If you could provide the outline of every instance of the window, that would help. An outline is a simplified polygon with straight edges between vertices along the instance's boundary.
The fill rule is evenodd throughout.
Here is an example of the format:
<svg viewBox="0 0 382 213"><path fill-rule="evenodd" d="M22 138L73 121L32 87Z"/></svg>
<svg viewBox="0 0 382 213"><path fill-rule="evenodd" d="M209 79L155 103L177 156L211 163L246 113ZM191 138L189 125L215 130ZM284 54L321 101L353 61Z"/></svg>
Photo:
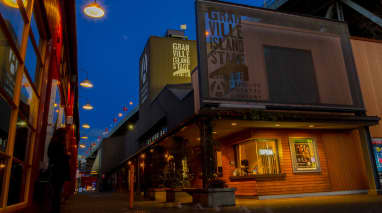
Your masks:
<svg viewBox="0 0 382 213"><path fill-rule="evenodd" d="M1 114L0 125L0 152L1 152L5 153L7 148L8 140L9 122L10 122L11 108L8 104L9 103L5 102L0 96L0 110Z"/></svg>
<svg viewBox="0 0 382 213"><path fill-rule="evenodd" d="M20 110L23 114L27 121L33 126L36 120L38 105L38 99L32 87L30 82L27 78L25 74L23 76L20 95L20 107L19 105Z"/></svg>
<svg viewBox="0 0 382 213"><path fill-rule="evenodd" d="M13 97L15 84L16 75L18 63L18 60L2 30L0 28L0 88L4 90L5 93L11 97Z"/></svg>
<svg viewBox="0 0 382 213"><path fill-rule="evenodd" d="M15 42L18 47L20 47L23 32L24 26L24 21L21 15L20 9L14 3L10 5L2 1L0 1L0 13L2 17L8 26L8 29ZM24 1L24 6L26 9L26 1Z"/></svg>
<svg viewBox="0 0 382 213"><path fill-rule="evenodd" d="M238 176L257 175L257 174L261 175L280 174L279 158L278 154L277 141L276 139L254 139L242 144L236 145L236 156L237 160L236 164L238 169Z"/></svg>
<svg viewBox="0 0 382 213"><path fill-rule="evenodd" d="M31 79L33 83L36 83L36 81L38 86L39 75L39 71L38 66L40 63L39 63L37 54L36 50L33 45L31 38L30 36L28 39L25 61L25 66Z"/></svg>
<svg viewBox="0 0 382 213"><path fill-rule="evenodd" d="M264 54L265 58L269 89L270 99L279 103L298 103L305 104L318 103L319 101L318 88L315 77L315 72L313 62L312 52L309 50L296 49L273 46L264 46Z"/></svg>
<svg viewBox="0 0 382 213"><path fill-rule="evenodd" d="M314 138L290 138L289 141L292 158L293 171L296 173L299 172L320 172L319 157L318 159L317 148Z"/></svg>

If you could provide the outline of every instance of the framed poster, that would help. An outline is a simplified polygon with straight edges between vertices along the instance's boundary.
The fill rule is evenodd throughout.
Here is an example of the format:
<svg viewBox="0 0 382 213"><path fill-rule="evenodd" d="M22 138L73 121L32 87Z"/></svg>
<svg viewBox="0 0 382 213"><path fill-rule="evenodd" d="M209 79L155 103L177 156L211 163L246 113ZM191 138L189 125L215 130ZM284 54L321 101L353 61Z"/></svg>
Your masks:
<svg viewBox="0 0 382 213"><path fill-rule="evenodd" d="M291 153L292 161L293 172L295 173L308 172L320 172L319 156L318 155L317 146L314 138L298 137L290 137L289 140L290 149Z"/></svg>

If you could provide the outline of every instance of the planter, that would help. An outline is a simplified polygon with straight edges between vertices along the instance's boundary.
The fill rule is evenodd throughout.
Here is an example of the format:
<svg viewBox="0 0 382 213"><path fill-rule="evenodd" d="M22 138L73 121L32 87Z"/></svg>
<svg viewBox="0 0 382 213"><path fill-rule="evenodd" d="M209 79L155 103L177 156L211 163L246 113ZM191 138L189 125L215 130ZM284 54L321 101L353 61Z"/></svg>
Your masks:
<svg viewBox="0 0 382 213"><path fill-rule="evenodd" d="M212 188L210 189L202 189L195 191L192 193L193 201L194 204L200 203L202 206L207 207L228 206L235 206L235 194L236 188Z"/></svg>

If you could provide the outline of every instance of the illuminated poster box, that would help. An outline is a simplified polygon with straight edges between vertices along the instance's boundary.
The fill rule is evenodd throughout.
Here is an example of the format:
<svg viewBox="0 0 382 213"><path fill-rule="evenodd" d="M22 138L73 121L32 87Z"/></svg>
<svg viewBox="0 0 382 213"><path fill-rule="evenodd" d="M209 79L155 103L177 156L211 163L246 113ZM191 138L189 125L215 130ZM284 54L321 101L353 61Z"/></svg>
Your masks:
<svg viewBox="0 0 382 213"><path fill-rule="evenodd" d="M243 105L254 104L269 108L284 108L291 105L297 108L301 108L356 111L363 110L359 86L350 45L347 25L341 22L293 15L262 9L226 3L198 0L197 5L198 47L199 54L198 81L201 105L210 103Z"/></svg>

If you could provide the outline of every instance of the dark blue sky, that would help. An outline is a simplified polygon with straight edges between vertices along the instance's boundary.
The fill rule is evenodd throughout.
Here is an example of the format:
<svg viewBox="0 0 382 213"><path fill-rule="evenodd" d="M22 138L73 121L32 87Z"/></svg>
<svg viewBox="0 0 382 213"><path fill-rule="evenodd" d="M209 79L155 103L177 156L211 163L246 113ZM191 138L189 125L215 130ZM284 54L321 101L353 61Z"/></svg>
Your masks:
<svg viewBox="0 0 382 213"><path fill-rule="evenodd" d="M78 64L80 81L85 80L87 71L89 80L93 82L95 88L87 89L80 88L80 107L88 101L95 107L93 111L86 111L80 108L80 123L89 123L92 129L86 130L81 127L81 135L89 136L88 140L80 142L89 145L97 140L97 136L101 135L105 128L110 128L114 118L118 118L118 113L122 111L123 106L128 106L129 111L138 104L138 69L139 57L150 35L163 36L167 29L179 29L181 24L187 24L186 35L194 41L196 34L194 0L141 0L137 1L127 0L97 0L104 7L107 13L104 18L97 20L90 19L83 14L83 7L92 0L76 0L77 4ZM254 6L263 4L264 0L230 0L229 2L241 3ZM79 155L86 154L84 149L80 149ZM133 106L127 105L133 100Z"/></svg>

